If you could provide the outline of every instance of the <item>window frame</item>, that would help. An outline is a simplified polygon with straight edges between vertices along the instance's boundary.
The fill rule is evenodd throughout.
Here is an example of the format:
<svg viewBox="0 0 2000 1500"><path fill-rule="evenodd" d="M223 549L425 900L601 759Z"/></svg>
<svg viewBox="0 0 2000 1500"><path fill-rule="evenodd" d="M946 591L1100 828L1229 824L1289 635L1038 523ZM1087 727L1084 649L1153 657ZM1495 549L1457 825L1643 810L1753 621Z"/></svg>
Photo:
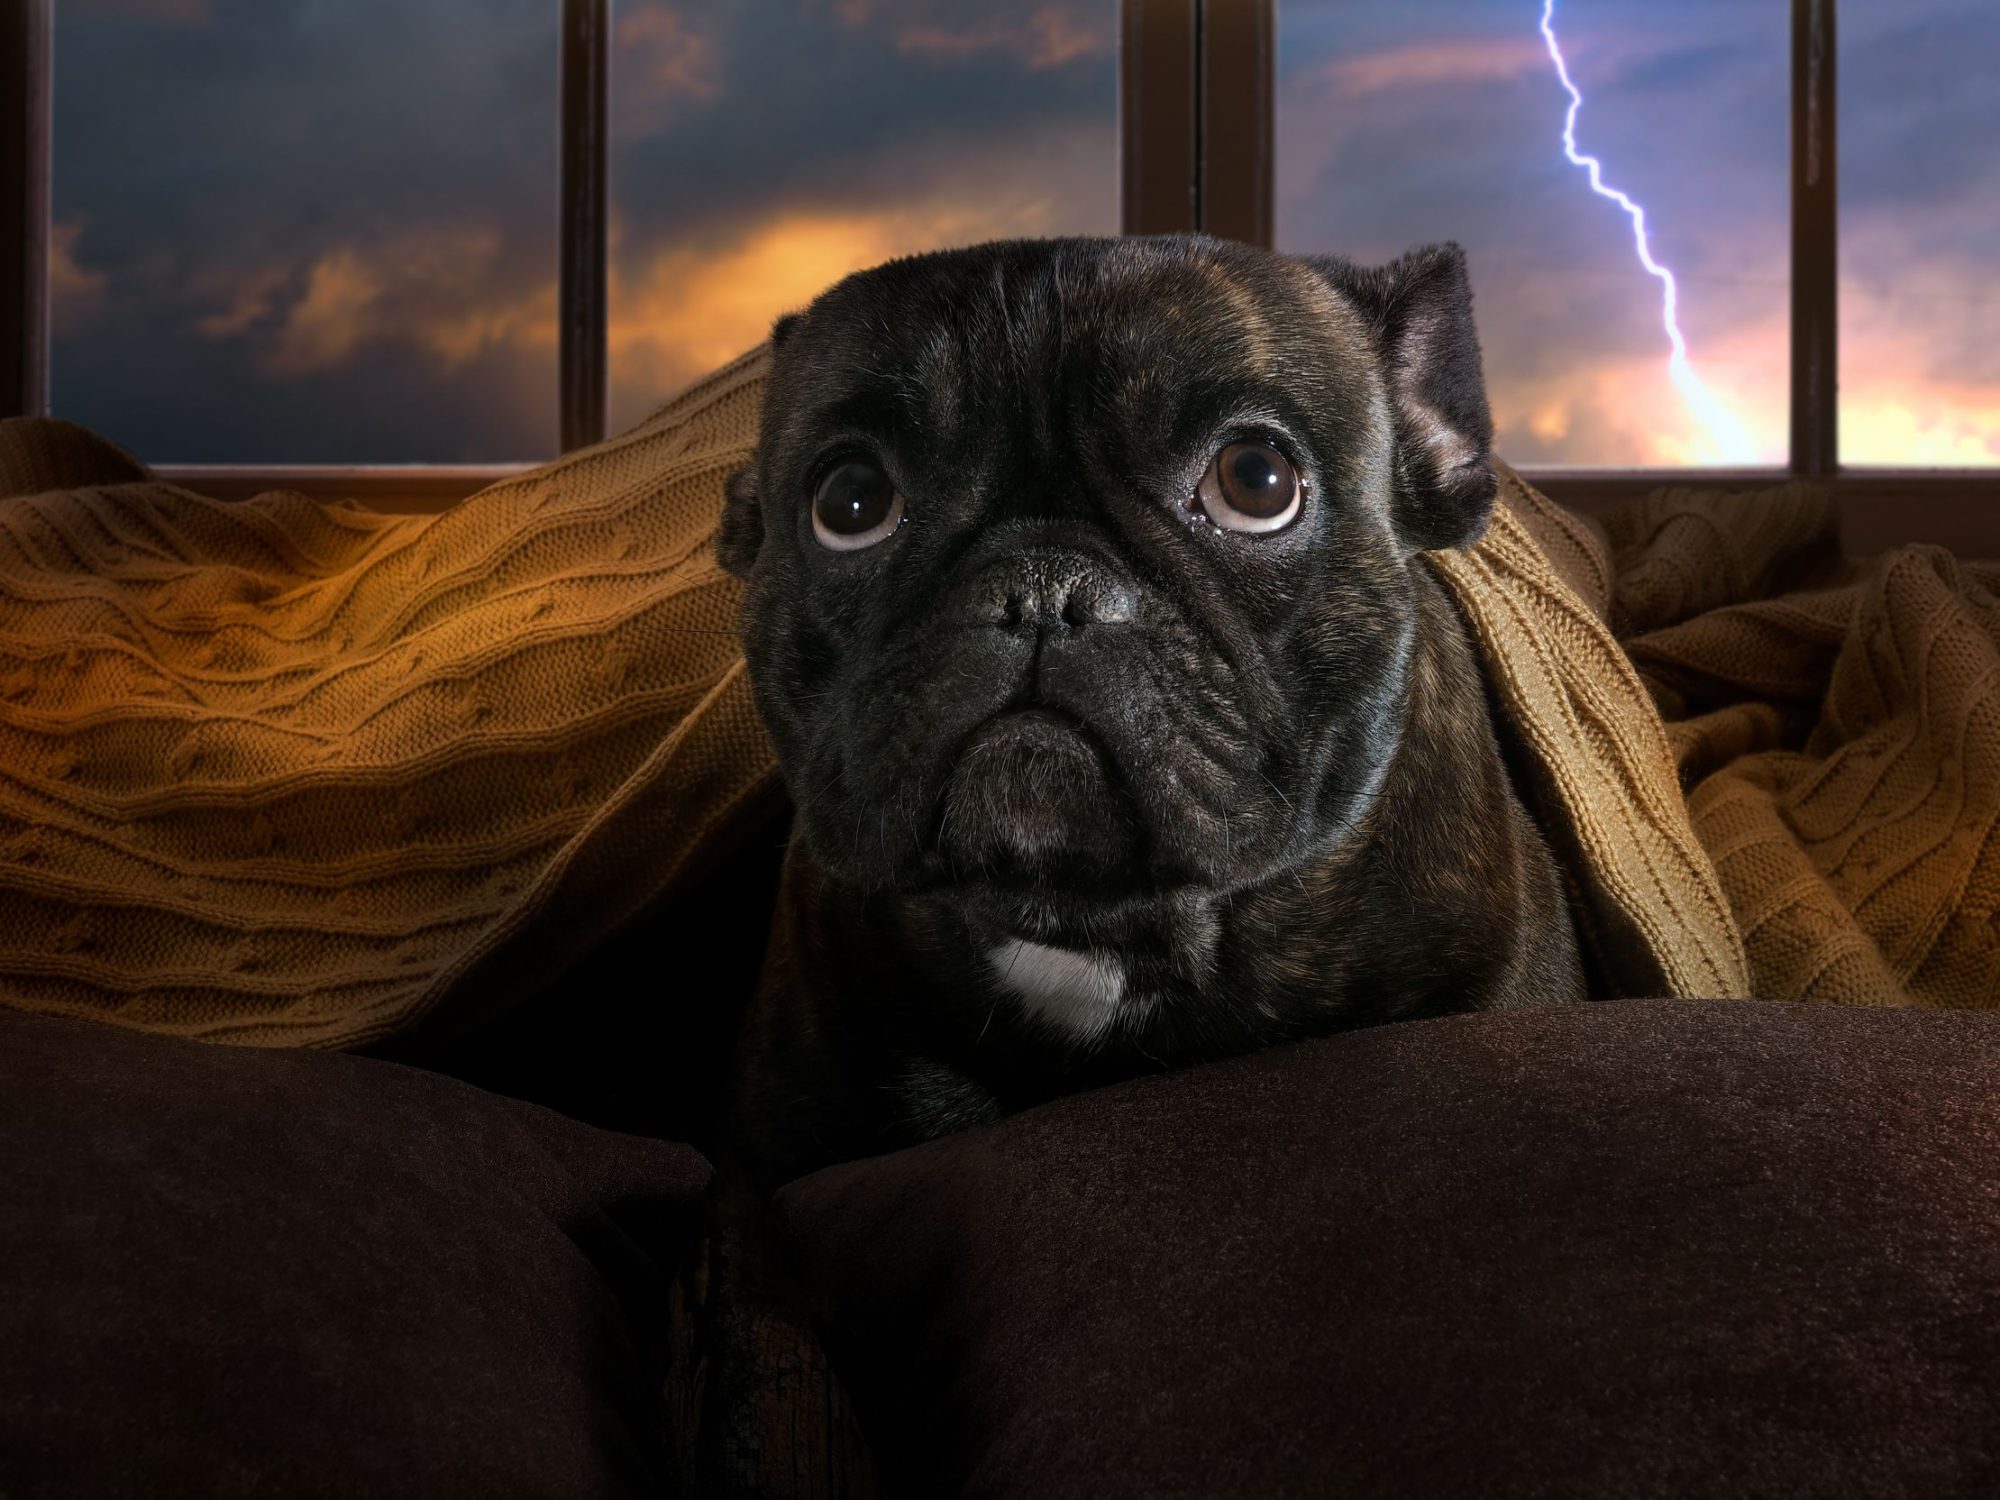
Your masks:
<svg viewBox="0 0 2000 1500"><path fill-rule="evenodd" d="M1825 483L1840 500L1850 549L1863 552L1904 541L1936 541L1973 554L2000 551L2000 469L1860 468L1838 462L1837 0L1792 0L1790 453L1787 466L1755 469L1529 468L1525 476L1559 501L1591 510L1671 485L1750 489L1801 477ZM1119 0L1121 223L1126 234L1195 230L1269 247L1273 238L1276 0ZM605 436L608 333L607 117L611 0L562 0L560 16L559 429L562 452ZM49 394L48 260L50 201L53 0L13 0L0 24L0 98L16 97L20 107L0 110L0 350L16 351L0 367L0 414L46 412ZM389 508L435 511L531 463L498 465L157 465L161 476L226 499L281 486L321 497L350 496Z"/></svg>
<svg viewBox="0 0 2000 1500"><path fill-rule="evenodd" d="M50 105L49 101L52 0L17 0L0 17L0 101L15 98L15 106L0 105L0 416L37 413L47 410Z"/></svg>

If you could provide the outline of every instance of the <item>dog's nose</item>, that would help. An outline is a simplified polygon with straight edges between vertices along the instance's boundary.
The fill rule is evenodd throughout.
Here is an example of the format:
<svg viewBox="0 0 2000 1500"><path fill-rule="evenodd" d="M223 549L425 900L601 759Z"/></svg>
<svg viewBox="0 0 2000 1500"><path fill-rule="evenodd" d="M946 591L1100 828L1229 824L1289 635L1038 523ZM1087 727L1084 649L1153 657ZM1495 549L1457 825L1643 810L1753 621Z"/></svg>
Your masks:
<svg viewBox="0 0 2000 1500"><path fill-rule="evenodd" d="M1056 633L1131 621L1137 605L1131 588L1092 559L1070 554L1041 554L1004 561L988 572L974 598L974 609L981 621L1010 632Z"/></svg>

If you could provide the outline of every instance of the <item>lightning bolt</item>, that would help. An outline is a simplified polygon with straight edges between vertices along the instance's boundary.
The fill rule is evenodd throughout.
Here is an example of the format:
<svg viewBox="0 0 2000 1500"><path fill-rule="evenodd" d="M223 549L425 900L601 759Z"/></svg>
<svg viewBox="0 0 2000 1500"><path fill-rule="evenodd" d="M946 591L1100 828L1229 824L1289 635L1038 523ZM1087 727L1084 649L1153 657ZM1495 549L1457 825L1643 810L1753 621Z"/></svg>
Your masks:
<svg viewBox="0 0 2000 1500"><path fill-rule="evenodd" d="M1756 450L1741 422L1703 383L1691 364L1686 341L1677 322L1678 286L1671 270L1657 261L1650 250L1644 209L1625 192L1605 184L1601 160L1577 150L1576 122L1584 101L1568 70L1553 24L1556 0L1545 0L1540 29L1557 75L1570 100L1563 132L1563 147L1570 164L1587 169L1592 190L1622 208L1631 219L1637 255L1645 270L1663 284L1663 326L1672 347L1668 371L1686 406L1705 431L1715 457L1724 462L1745 463L1754 460Z"/></svg>

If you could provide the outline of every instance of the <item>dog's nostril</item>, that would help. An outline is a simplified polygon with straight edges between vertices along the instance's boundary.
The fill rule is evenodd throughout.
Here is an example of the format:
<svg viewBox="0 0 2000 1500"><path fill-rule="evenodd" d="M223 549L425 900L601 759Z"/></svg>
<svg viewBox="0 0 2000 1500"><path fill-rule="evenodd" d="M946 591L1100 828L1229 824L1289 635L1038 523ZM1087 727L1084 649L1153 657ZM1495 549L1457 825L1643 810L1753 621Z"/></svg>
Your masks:
<svg viewBox="0 0 2000 1500"><path fill-rule="evenodd" d="M1130 590L1118 582L1106 579L1096 579L1082 582L1066 594L1060 613L1061 620L1072 629L1130 622L1134 613L1134 600Z"/></svg>
<svg viewBox="0 0 2000 1500"><path fill-rule="evenodd" d="M1013 635L1047 632L1069 633L1133 620L1137 604L1132 588L1121 580L1082 569L1030 568L1005 576L988 575L974 595L972 606L978 622Z"/></svg>
<svg viewBox="0 0 2000 1500"><path fill-rule="evenodd" d="M1119 624L1132 622L1137 613L1137 601L1133 590L1122 582L1108 581L1103 585L1096 601L1096 618L1100 623Z"/></svg>

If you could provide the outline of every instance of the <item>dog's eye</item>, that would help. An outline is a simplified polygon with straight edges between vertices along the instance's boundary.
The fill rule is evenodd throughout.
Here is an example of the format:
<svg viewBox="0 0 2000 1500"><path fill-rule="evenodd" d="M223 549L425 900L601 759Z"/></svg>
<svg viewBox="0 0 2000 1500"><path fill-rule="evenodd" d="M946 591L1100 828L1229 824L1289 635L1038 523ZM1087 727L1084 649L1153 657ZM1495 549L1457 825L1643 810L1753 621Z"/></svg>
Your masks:
<svg viewBox="0 0 2000 1500"><path fill-rule="evenodd" d="M1197 486L1197 501L1210 520L1221 529L1242 533L1269 533L1288 525L1299 512L1302 494L1300 479L1289 461L1269 443L1252 440L1231 443L1218 452Z"/></svg>
<svg viewBox="0 0 2000 1500"><path fill-rule="evenodd" d="M814 493L811 516L816 537L828 549L843 551L863 549L888 537L904 517L904 501L881 468L865 459L851 459L837 464L821 479Z"/></svg>

